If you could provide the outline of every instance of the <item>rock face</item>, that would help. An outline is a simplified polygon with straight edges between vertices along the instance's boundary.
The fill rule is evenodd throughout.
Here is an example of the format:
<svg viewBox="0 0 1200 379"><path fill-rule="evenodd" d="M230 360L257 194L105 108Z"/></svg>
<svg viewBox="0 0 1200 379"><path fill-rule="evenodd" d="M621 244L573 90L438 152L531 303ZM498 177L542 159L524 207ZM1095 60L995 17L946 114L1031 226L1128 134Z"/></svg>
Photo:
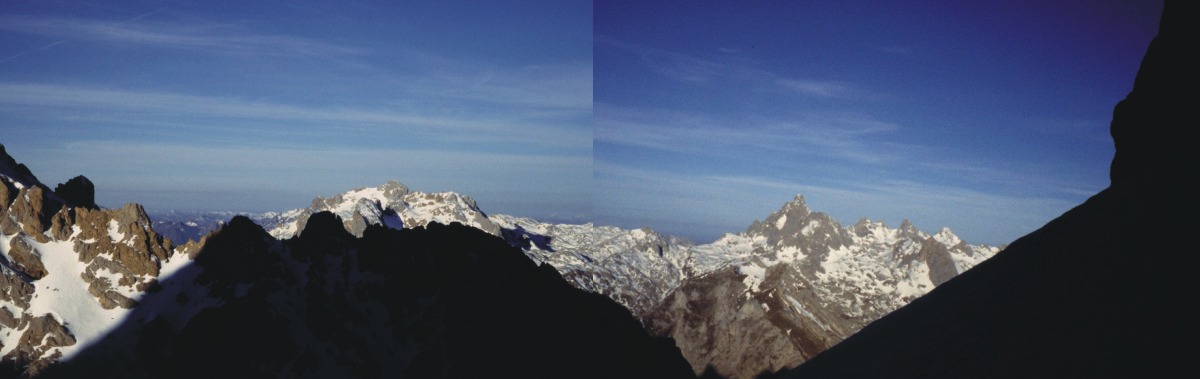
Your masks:
<svg viewBox="0 0 1200 379"><path fill-rule="evenodd" d="M117 210L99 209L94 203L93 185L82 175L60 185L52 192L25 167L6 154L0 154L0 366L28 374L33 374L60 358L79 349L78 341L96 338L103 333L105 323L114 323L121 310L133 307L140 294L152 286L161 272L161 267L172 255L172 243L155 234L143 209L134 203Z"/></svg>
<svg viewBox="0 0 1200 379"><path fill-rule="evenodd" d="M926 296L885 317L788 374L794 378L851 378L874 377L906 378L1123 377L1168 377L1196 371L1189 347L1196 339L1194 319L1181 302L1192 293L1190 254L1195 248L1188 238L1200 225L1196 220L1197 161L1188 155L1190 140L1182 136L1195 114L1189 100L1179 95L1197 89L1196 26L1193 8L1167 1L1158 34L1147 51L1131 93L1115 109L1111 128L1117 150L1112 166L1110 187L1038 230L1013 242L1004 252L945 283Z"/></svg>
<svg viewBox="0 0 1200 379"><path fill-rule="evenodd" d="M193 265L163 279L159 290L148 296L109 337L64 363L46 370L51 377L209 377L232 373L260 377L397 377L486 377L681 378L694 376L670 340L650 337L624 308L607 298L570 287L549 265L536 266L503 240L471 227L433 223L421 228L396 230L370 225L359 239L344 230L344 221L327 211L312 214L300 236L279 242L246 217L237 217L207 238Z"/></svg>

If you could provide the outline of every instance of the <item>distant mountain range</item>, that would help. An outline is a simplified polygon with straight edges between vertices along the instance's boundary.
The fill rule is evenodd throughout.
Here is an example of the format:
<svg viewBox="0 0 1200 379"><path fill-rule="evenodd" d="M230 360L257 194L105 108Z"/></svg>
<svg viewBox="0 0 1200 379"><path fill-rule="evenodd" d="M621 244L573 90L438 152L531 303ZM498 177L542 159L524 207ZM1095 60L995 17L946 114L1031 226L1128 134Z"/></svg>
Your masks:
<svg viewBox="0 0 1200 379"><path fill-rule="evenodd" d="M369 225L400 229L458 222L500 237L521 250L534 262L551 264L571 285L610 297L625 306L655 334L673 337L698 374L710 369L725 377L744 378L793 367L861 329L866 324L930 291L934 287L997 253L1001 248L964 243L947 228L931 236L904 219L897 228L865 219L845 228L824 213L810 211L801 195L739 234L728 234L713 243L698 245L645 228L632 230L588 224L555 224L522 217L484 213L472 198L451 192L418 193L393 180L378 187L357 188L338 195L315 198L309 207L275 213L244 214L277 238L284 239L303 233L309 216L326 210L339 216L346 231L359 237ZM180 239L197 239L231 212L197 214L167 213L155 216L155 230L169 230ZM739 332L726 336L710 333L711 324Z"/></svg>

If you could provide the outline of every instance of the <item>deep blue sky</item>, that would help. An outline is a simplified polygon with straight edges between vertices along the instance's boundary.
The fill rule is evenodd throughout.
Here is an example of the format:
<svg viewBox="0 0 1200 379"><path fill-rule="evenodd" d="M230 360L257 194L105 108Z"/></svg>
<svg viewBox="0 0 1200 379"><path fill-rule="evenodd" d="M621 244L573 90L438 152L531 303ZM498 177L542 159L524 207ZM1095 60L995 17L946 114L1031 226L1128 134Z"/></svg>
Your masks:
<svg viewBox="0 0 1200 379"><path fill-rule="evenodd" d="M98 183L98 201L109 207L137 201L154 210L281 210L306 205L311 198L396 179L422 191L458 191L476 198L485 211L629 227L647 226L702 242L745 228L801 192L813 207L849 224L862 216L896 225L905 217L929 232L948 226L969 242L1002 244L1033 230L1108 185L1107 170L1113 151L1108 129L1112 108L1130 90L1139 61L1155 31L1161 5L1142 1L972 1L968 2L750 1L545 1L363 2L293 1L136 1L109 3L62 1L9 1L0 6L0 143L51 185L84 173Z"/></svg>
<svg viewBox="0 0 1200 379"><path fill-rule="evenodd" d="M927 232L949 227L970 243L1002 244L1030 232L1106 187L1113 146L1107 132L1113 106L1130 91L1139 62L1157 27L1161 5L1151 1L596 1L594 12L595 217L598 223L629 227L648 226L706 243L727 231L740 231L801 192L813 209L827 212L848 225L863 216L895 226L905 217Z"/></svg>
<svg viewBox="0 0 1200 379"><path fill-rule="evenodd" d="M308 205L312 197L398 180L419 191L458 191L476 198L485 211L554 219L583 220L591 215L592 141L592 3L585 1L198 1L133 1L111 2L13 0L0 4L0 143L50 185L84 173L98 185L97 201L110 208L137 201L154 210L284 210Z"/></svg>

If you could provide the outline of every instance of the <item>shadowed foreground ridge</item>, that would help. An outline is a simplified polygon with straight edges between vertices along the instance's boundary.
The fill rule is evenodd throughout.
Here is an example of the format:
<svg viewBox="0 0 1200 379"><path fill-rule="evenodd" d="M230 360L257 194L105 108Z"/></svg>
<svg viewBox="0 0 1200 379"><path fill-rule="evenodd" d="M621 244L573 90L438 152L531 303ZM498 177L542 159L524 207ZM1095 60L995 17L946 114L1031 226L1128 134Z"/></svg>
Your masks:
<svg viewBox="0 0 1200 379"><path fill-rule="evenodd" d="M1115 109L1111 129L1117 150L1111 169L1111 186L1038 230L1012 243L1006 250L866 328L787 374L793 378L939 378L1130 377L1196 376L1189 347L1195 340L1194 316L1181 310L1195 285L1184 280L1190 276L1195 248L1188 240L1200 226L1197 220L1196 158L1186 153L1194 142L1183 134L1194 125L1190 94L1197 88L1196 75L1200 63L1188 55L1197 45L1195 16L1168 0L1157 35L1144 58L1132 92Z"/></svg>
<svg viewBox="0 0 1200 379"><path fill-rule="evenodd" d="M361 239L346 232L339 217L326 212L314 214L301 236L279 242L250 220L240 216L209 236L192 264L161 283L112 334L69 361L50 367L41 377L428 377L467 378L500 377L664 378L693 377L689 366L669 339L649 337L627 310L606 297L572 288L548 265L537 266L500 238L460 224L400 230L368 225Z"/></svg>

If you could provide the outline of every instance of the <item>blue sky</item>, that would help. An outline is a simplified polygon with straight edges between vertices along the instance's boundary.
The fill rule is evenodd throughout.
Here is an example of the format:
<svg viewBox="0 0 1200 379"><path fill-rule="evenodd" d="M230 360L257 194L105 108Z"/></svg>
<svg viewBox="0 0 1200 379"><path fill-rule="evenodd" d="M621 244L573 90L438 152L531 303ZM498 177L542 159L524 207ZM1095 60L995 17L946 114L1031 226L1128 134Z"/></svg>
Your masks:
<svg viewBox="0 0 1200 379"><path fill-rule="evenodd" d="M1129 92L1139 61L1155 31L1161 6L1142 1L893 2L833 1L485 1L425 2L231 1L136 1L109 3L17 0L0 4L0 143L51 185L83 173L98 184L98 202L109 207L137 201L152 210L281 210L307 205L311 198L396 179L420 191L456 191L476 198L485 211L564 221L592 220L602 225L643 226L705 242L746 227L801 193L813 207L849 224L863 216L895 226L905 217L929 232L948 226L969 242L1001 244L1035 229L1108 185L1107 170L1113 151L1107 128L1113 106Z"/></svg>
<svg viewBox="0 0 1200 379"><path fill-rule="evenodd" d="M970 1L966 2L790 1L717 2L675 1L597 1L594 11L594 144L595 216L598 223L630 227L647 226L707 243L727 231L740 231L801 193L812 207L848 224L863 216L896 226L904 217L931 233L947 226L970 243L1003 244L1030 232L1106 187L1113 148L1108 132L1113 106L1130 91L1139 62L1156 30L1161 6L1142 1Z"/></svg>
<svg viewBox="0 0 1200 379"><path fill-rule="evenodd" d="M83 173L98 185L97 201L110 208L135 201L152 210L282 210L306 206L314 196L336 194L357 186L375 186L394 178L419 191L457 191L474 197L486 211L565 220L583 220L591 216L592 140L592 14L591 2L545 1L497 2L489 1L422 2L352 1L154 1L96 2L15 0L0 5L0 143L50 185Z"/></svg>

